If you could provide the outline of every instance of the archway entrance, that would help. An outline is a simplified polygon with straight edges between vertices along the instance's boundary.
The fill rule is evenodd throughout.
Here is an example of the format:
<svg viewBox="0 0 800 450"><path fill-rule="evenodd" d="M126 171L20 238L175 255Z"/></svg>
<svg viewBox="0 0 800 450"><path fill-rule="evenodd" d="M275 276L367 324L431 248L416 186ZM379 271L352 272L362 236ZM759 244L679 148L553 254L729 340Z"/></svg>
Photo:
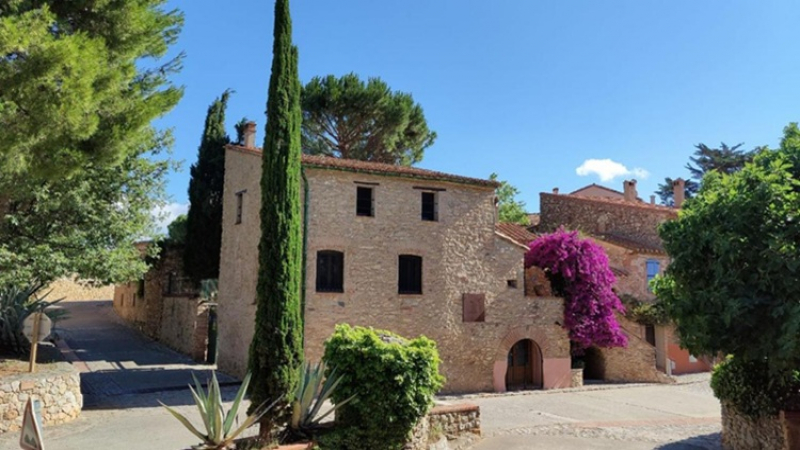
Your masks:
<svg viewBox="0 0 800 450"><path fill-rule="evenodd" d="M583 358L585 363L584 372L584 380L605 380L605 358L601 350L596 347L591 347L586 349Z"/></svg>
<svg viewBox="0 0 800 450"><path fill-rule="evenodd" d="M543 384L543 378L542 355L541 350L537 344L529 339L523 339L514 344L508 353L508 365L506 375L506 390L541 389Z"/></svg>

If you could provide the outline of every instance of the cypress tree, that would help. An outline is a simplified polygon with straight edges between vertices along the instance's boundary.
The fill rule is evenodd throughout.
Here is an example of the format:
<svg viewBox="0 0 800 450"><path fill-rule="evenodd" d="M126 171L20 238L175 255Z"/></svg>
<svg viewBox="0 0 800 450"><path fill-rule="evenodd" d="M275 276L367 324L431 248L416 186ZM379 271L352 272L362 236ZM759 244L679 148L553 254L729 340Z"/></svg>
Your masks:
<svg viewBox="0 0 800 450"><path fill-rule="evenodd" d="M222 226L222 198L224 183L225 146L231 142L225 131L225 114L230 91L226 91L209 106L204 129L199 148L197 162L191 166L191 177L188 192L190 203L186 226L186 244L184 252L184 272L197 283L204 279L218 278L219 272Z"/></svg>
<svg viewBox="0 0 800 450"><path fill-rule="evenodd" d="M292 44L290 11L288 0L276 0L273 57L267 107L267 121L263 152L261 188L261 236L259 246L259 267L255 332L251 343L249 365L253 380L250 391L252 405L258 405L267 400L283 399L261 423L261 436L266 437L287 419L289 395L297 384L303 357L303 327L301 311L302 248L300 194L301 134L300 83L298 75L298 52Z"/></svg>

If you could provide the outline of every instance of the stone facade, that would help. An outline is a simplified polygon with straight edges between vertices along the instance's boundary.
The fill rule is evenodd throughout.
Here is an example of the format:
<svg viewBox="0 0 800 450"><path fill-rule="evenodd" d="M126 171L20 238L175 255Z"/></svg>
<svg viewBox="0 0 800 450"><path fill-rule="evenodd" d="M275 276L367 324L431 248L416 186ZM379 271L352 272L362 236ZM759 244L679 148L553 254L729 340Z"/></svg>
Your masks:
<svg viewBox="0 0 800 450"><path fill-rule="evenodd" d="M645 340L642 330L643 327L622 317L617 318L623 331L628 337L628 347L622 348L600 349L603 359L605 376L603 380L615 382L646 382L669 383L674 381L657 367L656 346L652 345Z"/></svg>
<svg viewBox="0 0 800 450"><path fill-rule="evenodd" d="M780 450L786 448L783 428L779 416L774 416L757 419L750 418L738 412L736 408L722 401L722 447L726 450Z"/></svg>
<svg viewBox="0 0 800 450"><path fill-rule="evenodd" d="M159 260L145 275L143 280L116 286L113 299L114 308L118 315L148 336L166 345L199 361L205 361L208 331L208 309L198 297L192 286L183 275L182 266L182 247L165 247Z"/></svg>
<svg viewBox="0 0 800 450"><path fill-rule="evenodd" d="M80 389L80 379L79 374L70 363L61 362L48 365L48 369L33 373L27 373L8 376L0 380L0 427L0 433L15 431L21 429L26 404L29 398L41 401L42 426L61 424L77 418L83 405L83 399Z"/></svg>
<svg viewBox="0 0 800 450"><path fill-rule="evenodd" d="M494 184L462 182L431 171L427 177L394 172L392 166L358 163L364 170L349 170L318 163L310 164L303 158L306 183L307 237L305 333L306 358L317 361L323 354L323 344L339 322L386 329L408 337L424 335L436 341L443 361L442 371L447 379L445 392L504 391L508 352L519 339L531 339L542 349L544 388L567 387L570 383L569 343L563 326L563 301L553 297L525 297L523 257L527 246L495 232ZM230 146L226 158L221 268L219 286L220 369L242 376L246 369L248 347L252 337L255 309L258 243L260 234L260 151ZM316 292L317 253L325 249L344 253L344 280L343 293ZM422 257L422 293L418 295L398 295L398 256L406 254ZM373 188L374 216L356 216L356 186L368 186ZM476 293L483 299L484 312L481 322L463 322L465 296ZM436 193L438 221L420 220L420 192Z"/></svg>

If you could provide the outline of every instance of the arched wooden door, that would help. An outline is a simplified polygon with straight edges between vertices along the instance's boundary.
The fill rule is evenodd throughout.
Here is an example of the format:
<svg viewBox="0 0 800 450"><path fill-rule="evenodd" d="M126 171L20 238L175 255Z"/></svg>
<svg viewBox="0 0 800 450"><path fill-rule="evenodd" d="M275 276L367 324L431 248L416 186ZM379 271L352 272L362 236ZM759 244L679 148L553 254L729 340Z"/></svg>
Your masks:
<svg viewBox="0 0 800 450"><path fill-rule="evenodd" d="M508 366L506 374L506 390L541 389L543 382L542 355L539 347L536 343L529 339L523 339L513 345L508 354Z"/></svg>

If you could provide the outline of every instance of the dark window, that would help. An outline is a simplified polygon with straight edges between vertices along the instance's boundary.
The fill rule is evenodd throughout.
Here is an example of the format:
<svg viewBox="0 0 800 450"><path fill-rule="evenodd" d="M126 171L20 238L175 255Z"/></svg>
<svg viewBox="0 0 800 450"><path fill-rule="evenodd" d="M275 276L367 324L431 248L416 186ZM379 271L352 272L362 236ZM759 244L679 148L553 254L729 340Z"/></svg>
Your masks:
<svg viewBox="0 0 800 450"><path fill-rule="evenodd" d="M317 252L317 264L316 287L316 291L321 292L343 292L344 255L342 252L325 250Z"/></svg>
<svg viewBox="0 0 800 450"><path fill-rule="evenodd" d="M237 203L236 212L236 224L241 224L242 222L243 204L243 195L246 191L236 192L236 199Z"/></svg>
<svg viewBox="0 0 800 450"><path fill-rule="evenodd" d="M438 221L437 210L436 193L432 192L422 192L422 209L421 216L422 220L427 221Z"/></svg>
<svg viewBox="0 0 800 450"><path fill-rule="evenodd" d="M647 342L654 346L656 345L655 329L655 325L646 325L645 328L645 338Z"/></svg>
<svg viewBox="0 0 800 450"><path fill-rule="evenodd" d="M398 291L401 294L422 294L422 257L413 255L399 255L399 262Z"/></svg>
<svg viewBox="0 0 800 450"><path fill-rule="evenodd" d="M508 279L507 282L507 286L510 288L516 289L518 287L516 279Z"/></svg>
<svg viewBox="0 0 800 450"><path fill-rule="evenodd" d="M373 189L366 187L357 187L357 199L356 212L358 216L374 216L373 201Z"/></svg>

